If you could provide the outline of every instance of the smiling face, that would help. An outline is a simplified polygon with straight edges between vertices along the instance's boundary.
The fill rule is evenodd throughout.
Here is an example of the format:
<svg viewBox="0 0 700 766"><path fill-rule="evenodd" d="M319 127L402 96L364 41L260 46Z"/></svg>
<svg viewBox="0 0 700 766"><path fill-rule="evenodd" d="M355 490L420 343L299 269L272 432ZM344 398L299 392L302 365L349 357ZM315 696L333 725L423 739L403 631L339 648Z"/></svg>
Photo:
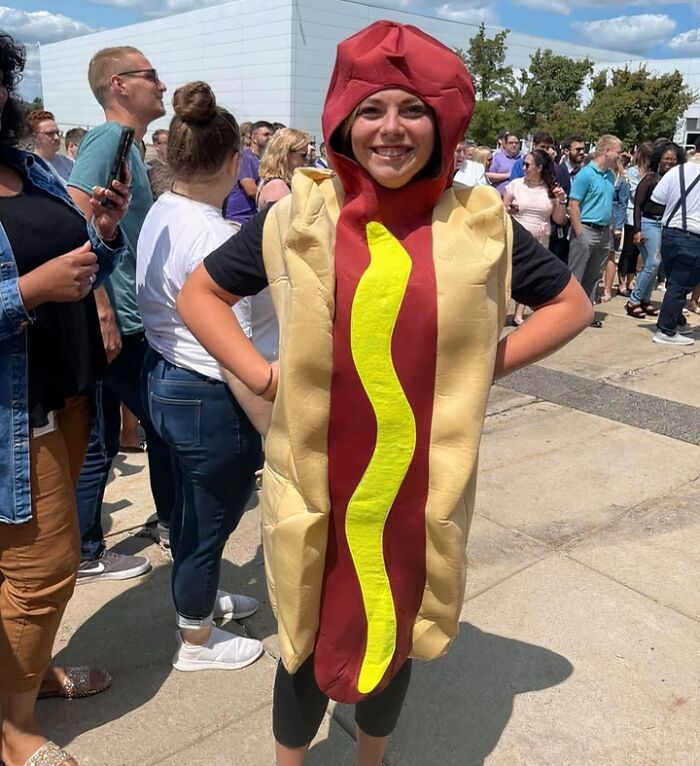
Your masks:
<svg viewBox="0 0 700 766"><path fill-rule="evenodd" d="M122 77L114 76L121 80L124 95L128 98L130 110L146 125L165 114L165 107L163 101L163 95L167 89L164 83L159 79L154 80L150 73L153 69L153 66L146 57L139 53L134 53L127 56L122 71L135 73L127 74Z"/></svg>
<svg viewBox="0 0 700 766"><path fill-rule="evenodd" d="M660 160L659 165L659 174L663 175L669 170L677 164L678 160L677 156L675 151L669 150L663 154Z"/></svg>
<svg viewBox="0 0 700 766"><path fill-rule="evenodd" d="M532 183L539 183L542 179L542 170L537 164L535 157L531 154L528 154L525 159L523 165L526 180Z"/></svg>
<svg viewBox="0 0 700 766"><path fill-rule="evenodd" d="M431 158L435 144L435 129L434 120L428 106L416 96L400 89L390 89L376 93L361 102L350 132L352 151L357 162L377 183L387 188L396 189L405 185L425 167Z"/></svg>

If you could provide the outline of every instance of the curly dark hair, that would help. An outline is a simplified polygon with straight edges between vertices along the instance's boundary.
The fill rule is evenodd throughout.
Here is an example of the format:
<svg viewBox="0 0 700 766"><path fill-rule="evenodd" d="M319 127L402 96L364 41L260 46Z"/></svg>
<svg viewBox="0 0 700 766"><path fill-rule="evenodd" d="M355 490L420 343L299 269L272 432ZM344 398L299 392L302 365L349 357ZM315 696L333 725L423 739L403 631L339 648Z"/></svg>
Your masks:
<svg viewBox="0 0 700 766"><path fill-rule="evenodd" d="M658 173L661 160L664 155L668 152L673 152L676 156L678 165L686 163L686 156L684 150L678 145L670 141L666 141L660 143L654 147L649 161L650 171L654 173Z"/></svg>
<svg viewBox="0 0 700 766"><path fill-rule="evenodd" d="M24 47L16 42L9 34L0 32L0 71L2 75L2 81L8 93L8 99L2 111L0 126L0 145L15 146L18 142L23 132L24 116L20 103L15 96L15 90L22 77L26 61L26 53Z"/></svg>
<svg viewBox="0 0 700 766"><path fill-rule="evenodd" d="M533 150L528 154L532 156L536 164L541 169L542 179L546 185L550 197L554 199L554 189L558 183L555 173L554 166L554 162L549 153L543 150Z"/></svg>

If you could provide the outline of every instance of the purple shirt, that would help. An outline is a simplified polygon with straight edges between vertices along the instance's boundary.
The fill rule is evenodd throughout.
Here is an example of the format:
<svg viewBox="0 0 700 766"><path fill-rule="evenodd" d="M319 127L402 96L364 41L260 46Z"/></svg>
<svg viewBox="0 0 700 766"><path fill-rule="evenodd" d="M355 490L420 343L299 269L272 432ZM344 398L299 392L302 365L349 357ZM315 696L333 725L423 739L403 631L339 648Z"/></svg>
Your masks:
<svg viewBox="0 0 700 766"><path fill-rule="evenodd" d="M509 182L513 166L523 156L519 153L511 157L504 152L498 152L494 155L490 166L487 172L494 173L508 173L508 178L496 185L496 188L503 197L506 186Z"/></svg>
<svg viewBox="0 0 700 766"><path fill-rule="evenodd" d="M260 160L249 148L242 150L238 176L239 180L227 198L224 204L224 218L242 224L249 220L257 211L254 198L250 198L240 185L240 179L252 179L257 186L259 179L259 168Z"/></svg>

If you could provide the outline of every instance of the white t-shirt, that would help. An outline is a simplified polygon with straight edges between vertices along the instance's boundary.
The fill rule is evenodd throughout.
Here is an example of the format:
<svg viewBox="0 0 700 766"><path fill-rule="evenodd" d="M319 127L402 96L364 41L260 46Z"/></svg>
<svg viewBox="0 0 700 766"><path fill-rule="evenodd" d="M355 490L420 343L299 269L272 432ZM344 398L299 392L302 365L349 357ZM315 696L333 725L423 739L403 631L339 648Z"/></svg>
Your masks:
<svg viewBox="0 0 700 766"><path fill-rule="evenodd" d="M205 257L231 237L239 227L226 221L218 208L167 191L156 202L146 216L139 238L137 250L136 285L137 301L149 344L170 363L218 380L224 380L219 364L205 350L182 321L176 309L176 300L180 290L191 273ZM269 296L261 295L244 299L237 304L233 310L246 335L257 339L268 350L274 346L276 359L277 327Z"/></svg>
<svg viewBox="0 0 700 766"><path fill-rule="evenodd" d="M662 219L662 225L682 230L682 210L680 206L670 221L669 216L680 198L680 166L675 166L665 173L654 189L652 195L653 201L667 207ZM700 181L686 198L687 223L687 230L695 234L700 234ZM684 184L686 190L700 173L700 163L686 163L682 166L684 170Z"/></svg>
<svg viewBox="0 0 700 766"><path fill-rule="evenodd" d="M456 174L454 178L454 182L465 186L490 185L485 175L486 169L482 163L471 160L465 160Z"/></svg>

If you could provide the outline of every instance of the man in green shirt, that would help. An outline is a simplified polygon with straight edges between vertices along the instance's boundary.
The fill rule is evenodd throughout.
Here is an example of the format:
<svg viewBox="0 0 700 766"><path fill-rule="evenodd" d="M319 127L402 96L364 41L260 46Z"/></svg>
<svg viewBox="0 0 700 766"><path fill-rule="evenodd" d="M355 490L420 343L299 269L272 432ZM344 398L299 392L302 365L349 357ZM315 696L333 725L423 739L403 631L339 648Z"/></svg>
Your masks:
<svg viewBox="0 0 700 766"><path fill-rule="evenodd" d="M112 460L119 450L120 401L124 402L140 421L146 433L151 486L161 529L165 533L174 501L174 481L168 447L155 432L141 403L140 388L140 371L147 344L136 302L135 287L136 248L142 224L153 202L147 171L138 149L150 123L165 114L163 95L166 89L152 65L139 50L130 46L100 50L90 62L88 77L91 89L104 110L106 122L89 132L82 140L76 162L68 182L68 189L74 201L87 216L91 216L89 201L93 186L106 186L123 127L132 127L136 133L129 157L132 191L130 207L121 224L127 243L127 253L103 288L95 291L104 345L109 363L108 374L96 393L97 415L77 490L82 546L78 583L98 580L125 579L143 574L150 569L150 562L144 556L125 556L105 549L101 521L101 507Z"/></svg>

